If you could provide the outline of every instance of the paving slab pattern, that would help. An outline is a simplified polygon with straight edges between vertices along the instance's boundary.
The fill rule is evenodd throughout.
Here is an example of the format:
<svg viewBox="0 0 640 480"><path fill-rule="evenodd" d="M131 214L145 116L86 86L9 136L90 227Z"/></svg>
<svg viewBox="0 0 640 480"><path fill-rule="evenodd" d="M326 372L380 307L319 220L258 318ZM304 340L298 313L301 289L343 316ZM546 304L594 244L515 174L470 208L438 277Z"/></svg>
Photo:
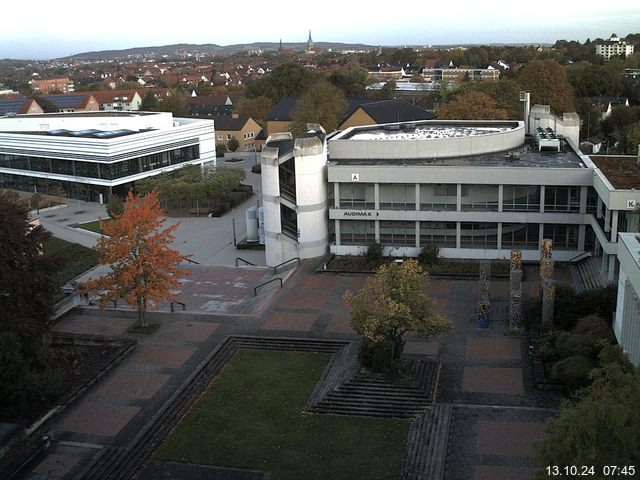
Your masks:
<svg viewBox="0 0 640 480"><path fill-rule="evenodd" d="M87 442L117 448L125 447L140 430L150 423L161 406L227 335L240 334L346 339L355 338L350 326L350 309L343 301L344 292L361 288L368 277L314 273L321 260L302 262L282 287L264 293L259 305L247 314L246 304L254 301L252 287L266 275L265 270L201 267L182 285L180 294L189 298L187 312L149 312L149 318L162 324L160 329L151 335L131 335L125 331L136 320L134 311L104 311L84 309L67 314L55 327L57 331L134 337L140 342L133 353L49 426L59 439L80 444ZM446 457L445 480L498 478L531 479L534 467L530 446L541 434L544 420L557 414L559 396L552 392L540 392L534 388L524 339L508 330L508 299L504 297L509 281L491 282L492 321L489 330L478 330L475 317L478 281L431 279L424 291L437 299L436 310L452 320L455 330L436 339L408 338L405 353L438 360L442 365L438 402L453 405ZM28 478L40 479L42 474L63 464L75 472L95 453L95 445L64 450L59 443ZM537 282L529 281L524 288L526 295L537 294ZM62 467L48 478L65 478Z"/></svg>

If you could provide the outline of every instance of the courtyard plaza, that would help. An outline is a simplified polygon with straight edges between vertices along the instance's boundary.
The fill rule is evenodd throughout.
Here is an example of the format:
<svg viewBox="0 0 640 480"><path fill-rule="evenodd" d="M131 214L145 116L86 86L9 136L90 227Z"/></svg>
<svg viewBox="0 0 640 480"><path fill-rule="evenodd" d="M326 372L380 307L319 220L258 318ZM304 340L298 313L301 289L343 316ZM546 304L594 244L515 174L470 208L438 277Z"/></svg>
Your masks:
<svg viewBox="0 0 640 480"><path fill-rule="evenodd" d="M134 441L137 435L155 421L157 413L172 397L174 393L203 363L209 354L230 335L244 335L349 340L356 337L350 326L350 309L343 301L345 291L360 288L366 280L366 275L340 275L315 273L321 263L320 259L306 261L277 276L285 278L283 288L276 286L254 296L254 286L272 274L270 270L252 267L195 266L181 294L187 310L150 312L149 318L161 326L150 335L131 334L126 331L136 321L136 312L126 308L77 307L61 317L52 329L61 332L133 338L138 342L136 348L82 397L44 426L56 438L53 446L27 477L31 479L61 479L82 478L83 472L104 449L124 449ZM448 435L444 479L532 479L534 474L533 442L543 436L543 422L558 412L559 398L557 394L536 390L532 379L527 341L522 335L510 333L507 324L508 302L508 280L490 281L492 323L488 330L476 329L475 306L479 289L478 280L432 279L427 284L426 293L436 299L436 310L454 321L454 331L430 341L409 337L404 354L437 360L443 365L436 403L451 405L452 415ZM528 299L537 294L537 270L528 266L522 290ZM251 478L252 472L223 470L219 478ZM558 277L568 280L559 268Z"/></svg>

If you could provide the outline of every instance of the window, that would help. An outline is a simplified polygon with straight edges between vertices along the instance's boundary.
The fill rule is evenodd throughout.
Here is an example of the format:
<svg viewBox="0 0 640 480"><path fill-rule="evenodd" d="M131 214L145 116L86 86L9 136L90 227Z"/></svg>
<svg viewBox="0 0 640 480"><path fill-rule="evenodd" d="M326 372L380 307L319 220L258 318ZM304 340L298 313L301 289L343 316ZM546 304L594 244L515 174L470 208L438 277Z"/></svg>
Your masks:
<svg viewBox="0 0 640 480"><path fill-rule="evenodd" d="M375 242L375 222L363 220L340 220L340 238L341 244L348 245L368 245Z"/></svg>
<svg viewBox="0 0 640 480"><path fill-rule="evenodd" d="M224 138L222 134L218 134L217 136L217 140L219 141L223 141Z"/></svg>
<svg viewBox="0 0 640 480"><path fill-rule="evenodd" d="M415 191L415 184L380 184L379 190L380 194L380 202L379 204L381 209L404 210L415 210L415 200L416 196Z"/></svg>
<svg viewBox="0 0 640 480"><path fill-rule="evenodd" d="M553 240L553 249L560 250L577 250L578 246L578 225L553 224L544 224L543 237Z"/></svg>
<svg viewBox="0 0 640 480"><path fill-rule="evenodd" d="M537 250L539 243L539 224L517 224L503 223L502 228L502 248L511 248L513 247Z"/></svg>
<svg viewBox="0 0 640 480"><path fill-rule="evenodd" d="M232 139L232 135L231 134L227 134L226 138L227 140L228 141Z"/></svg>
<svg viewBox="0 0 640 480"><path fill-rule="evenodd" d="M415 242L416 226L414 221L380 221L380 243L389 246L415 246Z"/></svg>
<svg viewBox="0 0 640 480"><path fill-rule="evenodd" d="M497 223L461 223L461 248L492 248L497 248Z"/></svg>
<svg viewBox="0 0 640 480"><path fill-rule="evenodd" d="M425 246L429 244L434 244L441 248L451 247L456 248L456 222L420 222L420 246Z"/></svg>
<svg viewBox="0 0 640 480"><path fill-rule="evenodd" d="M461 208L464 211L498 211L498 185L467 185L469 186L464 186L465 194L462 199Z"/></svg>
<svg viewBox="0 0 640 480"><path fill-rule="evenodd" d="M544 208L545 212L579 212L580 206L580 187L576 186L547 186L545 189L545 203Z"/></svg>
<svg viewBox="0 0 640 480"><path fill-rule="evenodd" d="M339 204L340 208L355 209L375 209L374 192L374 185L365 183L343 183L339 185L340 202Z"/></svg>
<svg viewBox="0 0 640 480"><path fill-rule="evenodd" d="M424 211L431 210L440 210L455 211L457 208L457 185L453 184L449 185L439 184L422 184L420 187L420 209Z"/></svg>
<svg viewBox="0 0 640 480"><path fill-rule="evenodd" d="M503 211L540 211L540 186L503 185Z"/></svg>

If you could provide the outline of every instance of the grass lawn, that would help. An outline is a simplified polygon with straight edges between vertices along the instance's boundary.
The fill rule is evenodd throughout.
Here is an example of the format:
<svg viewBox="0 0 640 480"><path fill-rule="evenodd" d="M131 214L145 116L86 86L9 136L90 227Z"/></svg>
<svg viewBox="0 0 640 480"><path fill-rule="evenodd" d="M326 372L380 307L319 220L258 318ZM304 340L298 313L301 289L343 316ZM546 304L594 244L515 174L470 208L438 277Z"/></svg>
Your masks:
<svg viewBox="0 0 640 480"><path fill-rule="evenodd" d="M98 264L98 255L94 250L78 244L69 242L55 237L51 237L43 243L43 249L46 256L56 257L59 261L59 266L56 277L56 282L60 287L69 281Z"/></svg>
<svg viewBox="0 0 640 480"><path fill-rule="evenodd" d="M80 228L83 229L88 230L95 233L101 234L103 233L100 227L100 223L99 219L94 221L78 224L77 223L76 228ZM110 218L107 218L102 220L106 222L110 221Z"/></svg>
<svg viewBox="0 0 640 480"><path fill-rule="evenodd" d="M384 419L307 414L303 410L309 396L328 361L330 355L305 353L240 350L198 402L165 441L154 455L160 459L229 467L257 469L271 471L273 480L328 479L398 479L410 421L397 419Z"/></svg>

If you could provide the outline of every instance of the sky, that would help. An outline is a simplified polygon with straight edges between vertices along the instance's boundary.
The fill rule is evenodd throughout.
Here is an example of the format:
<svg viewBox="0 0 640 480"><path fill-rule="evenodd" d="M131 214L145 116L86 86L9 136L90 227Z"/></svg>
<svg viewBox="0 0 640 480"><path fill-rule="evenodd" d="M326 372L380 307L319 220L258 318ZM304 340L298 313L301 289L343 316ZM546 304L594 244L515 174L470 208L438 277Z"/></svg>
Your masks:
<svg viewBox="0 0 640 480"><path fill-rule="evenodd" d="M182 43L226 45L257 42L306 42L310 29L315 42L326 41L388 46L452 44L525 43L529 44L552 43L559 39L584 41L588 38L607 38L613 33L624 36L630 33L640 33L640 2L636 0L617 0L613 2L598 0L571 0L526 2L514 0L391 0L347 1L327 0L311 2L287 0L245 0L239 3L217 0L181 2L163 2L112 0L104 2L32 0L24 3L15 1L3 2L0 14L3 18L0 34L0 58L37 59L56 58L84 52Z"/></svg>

